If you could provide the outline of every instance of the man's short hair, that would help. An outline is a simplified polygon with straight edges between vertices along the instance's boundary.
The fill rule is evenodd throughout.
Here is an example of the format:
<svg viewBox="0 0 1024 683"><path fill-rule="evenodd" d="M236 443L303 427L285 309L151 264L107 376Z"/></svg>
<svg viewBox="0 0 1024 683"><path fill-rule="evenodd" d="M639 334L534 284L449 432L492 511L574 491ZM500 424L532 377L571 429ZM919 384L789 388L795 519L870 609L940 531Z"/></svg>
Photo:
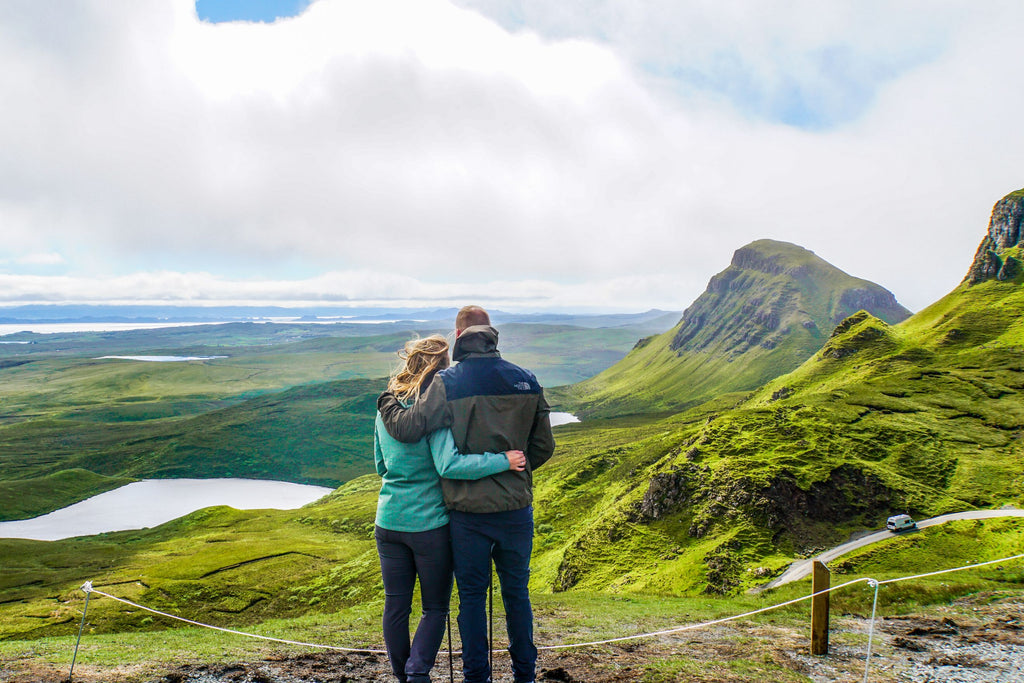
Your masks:
<svg viewBox="0 0 1024 683"><path fill-rule="evenodd" d="M474 305L469 305L460 309L456 316L455 325L456 330L461 331L473 326L480 325L491 325L488 313L482 307Z"/></svg>

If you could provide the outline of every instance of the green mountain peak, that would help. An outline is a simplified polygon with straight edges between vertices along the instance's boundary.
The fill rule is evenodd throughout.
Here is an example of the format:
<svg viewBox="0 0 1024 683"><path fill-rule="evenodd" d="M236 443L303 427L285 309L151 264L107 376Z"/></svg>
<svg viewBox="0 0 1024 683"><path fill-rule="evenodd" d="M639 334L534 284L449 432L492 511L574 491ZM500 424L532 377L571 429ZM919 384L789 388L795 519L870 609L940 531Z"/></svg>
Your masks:
<svg viewBox="0 0 1024 683"><path fill-rule="evenodd" d="M672 350L699 350L715 346L732 354L745 352L756 346L771 350L800 326L817 339L852 313L865 308L888 322L899 322L910 315L889 291L872 282L850 276L804 248L790 243L764 239L753 242L737 250L729 267L712 278L705 293L685 311L671 344ZM740 304L738 315L723 315L730 304Z"/></svg>
<svg viewBox="0 0 1024 683"><path fill-rule="evenodd" d="M888 290L874 283L848 275L806 249L791 243L762 239L736 250L729 266L711 278L704 293L687 308L678 324L666 334L642 340L624 360L597 376L552 395L585 416L676 410L697 404L719 394L749 390L797 367L820 348L836 325L850 315L864 309L887 323L898 323L910 315Z"/></svg>

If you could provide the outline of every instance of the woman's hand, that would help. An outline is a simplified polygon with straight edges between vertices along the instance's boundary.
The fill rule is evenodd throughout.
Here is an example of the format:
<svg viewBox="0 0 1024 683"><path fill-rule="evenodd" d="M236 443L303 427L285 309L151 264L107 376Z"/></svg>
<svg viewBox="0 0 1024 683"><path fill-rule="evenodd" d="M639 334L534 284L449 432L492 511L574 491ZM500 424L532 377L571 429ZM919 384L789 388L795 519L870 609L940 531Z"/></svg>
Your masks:
<svg viewBox="0 0 1024 683"><path fill-rule="evenodd" d="M515 471L521 471L525 470L526 460L524 452L520 450L511 450L504 452L509 462L509 469Z"/></svg>

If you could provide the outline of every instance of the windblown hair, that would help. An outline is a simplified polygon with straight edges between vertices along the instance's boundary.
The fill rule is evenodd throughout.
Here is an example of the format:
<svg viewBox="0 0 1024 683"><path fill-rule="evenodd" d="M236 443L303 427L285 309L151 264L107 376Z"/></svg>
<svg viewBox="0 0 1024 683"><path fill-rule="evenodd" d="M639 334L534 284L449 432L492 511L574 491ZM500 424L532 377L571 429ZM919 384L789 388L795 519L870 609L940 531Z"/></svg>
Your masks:
<svg viewBox="0 0 1024 683"><path fill-rule="evenodd" d="M399 399L405 400L418 398L421 390L433 377L436 372L448 367L449 363L448 353L449 345L446 339L438 334L427 337L408 341L398 353L403 362L402 366L395 370L389 380L388 387Z"/></svg>

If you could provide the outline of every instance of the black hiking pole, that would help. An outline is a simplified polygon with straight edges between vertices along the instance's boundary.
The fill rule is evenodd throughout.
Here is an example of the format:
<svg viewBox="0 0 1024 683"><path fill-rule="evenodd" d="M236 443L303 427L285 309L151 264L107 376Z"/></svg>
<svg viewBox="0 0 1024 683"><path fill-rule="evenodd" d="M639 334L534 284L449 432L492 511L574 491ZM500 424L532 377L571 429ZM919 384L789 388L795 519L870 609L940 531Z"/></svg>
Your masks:
<svg viewBox="0 0 1024 683"><path fill-rule="evenodd" d="M454 683L453 655L451 625L450 608L447 614L448 647L448 653L449 673L450 683Z"/></svg>
<svg viewBox="0 0 1024 683"><path fill-rule="evenodd" d="M491 678L493 679L493 619L493 572L491 569L489 560L489 596L488 594L489 609L488 650L489 648L488 657L490 673Z"/></svg>

